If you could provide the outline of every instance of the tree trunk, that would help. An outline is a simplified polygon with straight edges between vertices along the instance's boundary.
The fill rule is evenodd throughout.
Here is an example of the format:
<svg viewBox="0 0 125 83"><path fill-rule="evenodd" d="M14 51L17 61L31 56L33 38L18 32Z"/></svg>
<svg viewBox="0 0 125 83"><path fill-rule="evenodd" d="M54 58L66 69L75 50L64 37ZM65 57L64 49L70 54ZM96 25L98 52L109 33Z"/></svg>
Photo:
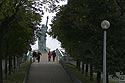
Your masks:
<svg viewBox="0 0 125 83"><path fill-rule="evenodd" d="M90 63L90 79L92 82L93 78L93 67Z"/></svg>
<svg viewBox="0 0 125 83"><path fill-rule="evenodd" d="M17 58L17 72L21 71L20 70L20 58Z"/></svg>
<svg viewBox="0 0 125 83"><path fill-rule="evenodd" d="M88 64L86 64L86 71L85 69L86 73L85 76L88 76Z"/></svg>
<svg viewBox="0 0 125 83"><path fill-rule="evenodd" d="M16 57L14 55L13 59L14 57L13 62L14 69L16 69Z"/></svg>
<svg viewBox="0 0 125 83"><path fill-rule="evenodd" d="M7 68L8 70L7 65L7 56L5 59L5 79L7 79Z"/></svg>
<svg viewBox="0 0 125 83"><path fill-rule="evenodd" d="M106 83L109 83L109 79L107 74L106 77Z"/></svg>
<svg viewBox="0 0 125 83"><path fill-rule="evenodd" d="M81 62L82 61L78 60L78 69L80 72L81 67L80 69Z"/></svg>
<svg viewBox="0 0 125 83"><path fill-rule="evenodd" d="M3 79L2 68L2 59L0 55L0 83L3 83Z"/></svg>
<svg viewBox="0 0 125 83"><path fill-rule="evenodd" d="M100 83L101 79L101 72L98 71L97 74L97 83Z"/></svg>
<svg viewBox="0 0 125 83"><path fill-rule="evenodd" d="M81 63L79 59L77 59L76 62L76 67L80 72L80 67Z"/></svg>
<svg viewBox="0 0 125 83"><path fill-rule="evenodd" d="M12 69L12 59L10 55L9 57L9 75L11 75Z"/></svg>
<svg viewBox="0 0 125 83"><path fill-rule="evenodd" d="M76 68L78 68L78 58L76 61Z"/></svg>
<svg viewBox="0 0 125 83"><path fill-rule="evenodd" d="M82 72L84 75L84 62L82 60Z"/></svg>

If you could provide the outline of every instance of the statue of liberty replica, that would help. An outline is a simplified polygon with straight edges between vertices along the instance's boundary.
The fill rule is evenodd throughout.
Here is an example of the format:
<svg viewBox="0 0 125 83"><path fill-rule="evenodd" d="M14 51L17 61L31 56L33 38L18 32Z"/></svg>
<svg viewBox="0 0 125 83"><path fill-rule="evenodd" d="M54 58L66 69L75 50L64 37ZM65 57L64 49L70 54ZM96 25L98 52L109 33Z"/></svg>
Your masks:
<svg viewBox="0 0 125 83"><path fill-rule="evenodd" d="M47 28L48 21L48 17L47 15L46 25L44 24L41 25L43 26L39 28L38 33L38 50L41 52L46 52L47 51L46 46L46 35L48 27Z"/></svg>

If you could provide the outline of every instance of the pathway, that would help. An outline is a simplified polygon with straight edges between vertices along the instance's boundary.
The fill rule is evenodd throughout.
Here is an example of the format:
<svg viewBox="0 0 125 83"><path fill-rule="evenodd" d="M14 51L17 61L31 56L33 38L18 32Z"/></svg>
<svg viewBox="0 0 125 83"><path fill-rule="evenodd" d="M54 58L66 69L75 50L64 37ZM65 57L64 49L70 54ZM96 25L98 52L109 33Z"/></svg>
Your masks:
<svg viewBox="0 0 125 83"><path fill-rule="evenodd" d="M54 61L48 62L47 58L47 54L43 54L43 57L42 55L41 60L39 64L36 60L36 62L32 63L31 68L29 74L28 82L26 83L73 83L70 78L65 71L61 65L58 61L52 62Z"/></svg>

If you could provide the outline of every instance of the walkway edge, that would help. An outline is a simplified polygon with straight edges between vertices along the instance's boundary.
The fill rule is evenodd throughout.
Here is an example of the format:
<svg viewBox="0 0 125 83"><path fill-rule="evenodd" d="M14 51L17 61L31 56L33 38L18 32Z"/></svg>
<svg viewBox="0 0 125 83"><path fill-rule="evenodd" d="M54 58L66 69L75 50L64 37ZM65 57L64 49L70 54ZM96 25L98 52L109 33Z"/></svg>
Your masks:
<svg viewBox="0 0 125 83"><path fill-rule="evenodd" d="M31 66L32 62L32 58L30 58L30 61L28 66L27 69L25 77L23 83L27 83L27 78L28 80L29 73Z"/></svg>
<svg viewBox="0 0 125 83"><path fill-rule="evenodd" d="M64 61L61 60L59 61L62 66L65 70L66 72L74 83L84 83L80 81L77 77L73 75L71 71L67 68L64 62Z"/></svg>

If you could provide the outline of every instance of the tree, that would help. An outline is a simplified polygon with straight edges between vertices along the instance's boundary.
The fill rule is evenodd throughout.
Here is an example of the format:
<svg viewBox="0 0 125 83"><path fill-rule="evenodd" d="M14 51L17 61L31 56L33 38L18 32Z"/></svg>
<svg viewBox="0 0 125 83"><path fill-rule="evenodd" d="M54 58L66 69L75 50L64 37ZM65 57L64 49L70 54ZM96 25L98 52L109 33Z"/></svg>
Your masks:
<svg viewBox="0 0 125 83"><path fill-rule="evenodd" d="M103 36L102 34L103 32L100 26L101 21L105 19L109 20L111 22L111 26L108 32L107 52L108 57L107 58L107 74L113 74L117 71L120 71L123 66L120 62L121 59L122 61L121 57L123 57L123 47L120 46L121 42L124 42L124 34L123 36L124 31L122 31L123 29L123 19L120 17L122 16L121 13L119 3L118 5L119 0L93 0L95 1L87 0L78 0L76 1L70 0L68 4L60 9L60 12L56 14L58 15L53 19L52 30L53 31L49 33L54 37L57 37L58 40L61 41L61 42L63 46L73 57L78 58L79 56L79 52L82 52L83 55L82 56L84 61L86 60L87 62L85 63L93 64L99 76L99 79L97 80L100 80L100 75L102 71L102 42ZM90 49L92 53L89 56L85 55L84 54L86 50ZM82 51L78 49L79 44L78 43L79 40L81 42L81 46L83 46ZM120 55L119 60L117 57L117 61L115 58L117 56L118 58L118 55ZM115 63L118 62L118 64L113 65L112 63ZM89 62L88 63L88 59L93 59ZM111 71L111 67L112 69L114 71ZM119 48L119 50L117 49L115 48ZM91 57L93 58L88 58ZM116 51L116 55L115 53ZM119 68L118 66L119 64Z"/></svg>
<svg viewBox="0 0 125 83"><path fill-rule="evenodd" d="M1 7L0 14L3 16L0 16L0 32L1 30L0 37L0 49L2 57L1 55L0 58L1 63L0 67L1 65L0 71L1 75L0 76L0 82L2 83L2 59L4 55L12 57L14 53L15 54L22 55L23 52L24 54L24 51L28 50L30 46L34 41L34 30L38 29L36 28L36 24L37 26L40 22L41 18L40 14L35 12L34 7L33 7L31 2L30 1L26 1L20 0L18 1L2 1L2 6L0 6Z"/></svg>
<svg viewBox="0 0 125 83"><path fill-rule="evenodd" d="M56 11L57 11L59 6L55 4L58 3L60 1L64 1L62 0L46 0L42 1L24 0L1 0L0 3L0 37L0 53L1 51L0 60L0 83L2 83L2 61L3 57L8 56L9 53L11 53L10 57L15 56L15 54L19 56L20 55L30 48L30 45L33 44L36 39L36 34L38 27L36 27L40 24L41 18L44 13L43 9L46 7L46 10L51 12ZM7 51L6 52L6 53L3 52ZM47 5L44 5L45 4Z"/></svg>

